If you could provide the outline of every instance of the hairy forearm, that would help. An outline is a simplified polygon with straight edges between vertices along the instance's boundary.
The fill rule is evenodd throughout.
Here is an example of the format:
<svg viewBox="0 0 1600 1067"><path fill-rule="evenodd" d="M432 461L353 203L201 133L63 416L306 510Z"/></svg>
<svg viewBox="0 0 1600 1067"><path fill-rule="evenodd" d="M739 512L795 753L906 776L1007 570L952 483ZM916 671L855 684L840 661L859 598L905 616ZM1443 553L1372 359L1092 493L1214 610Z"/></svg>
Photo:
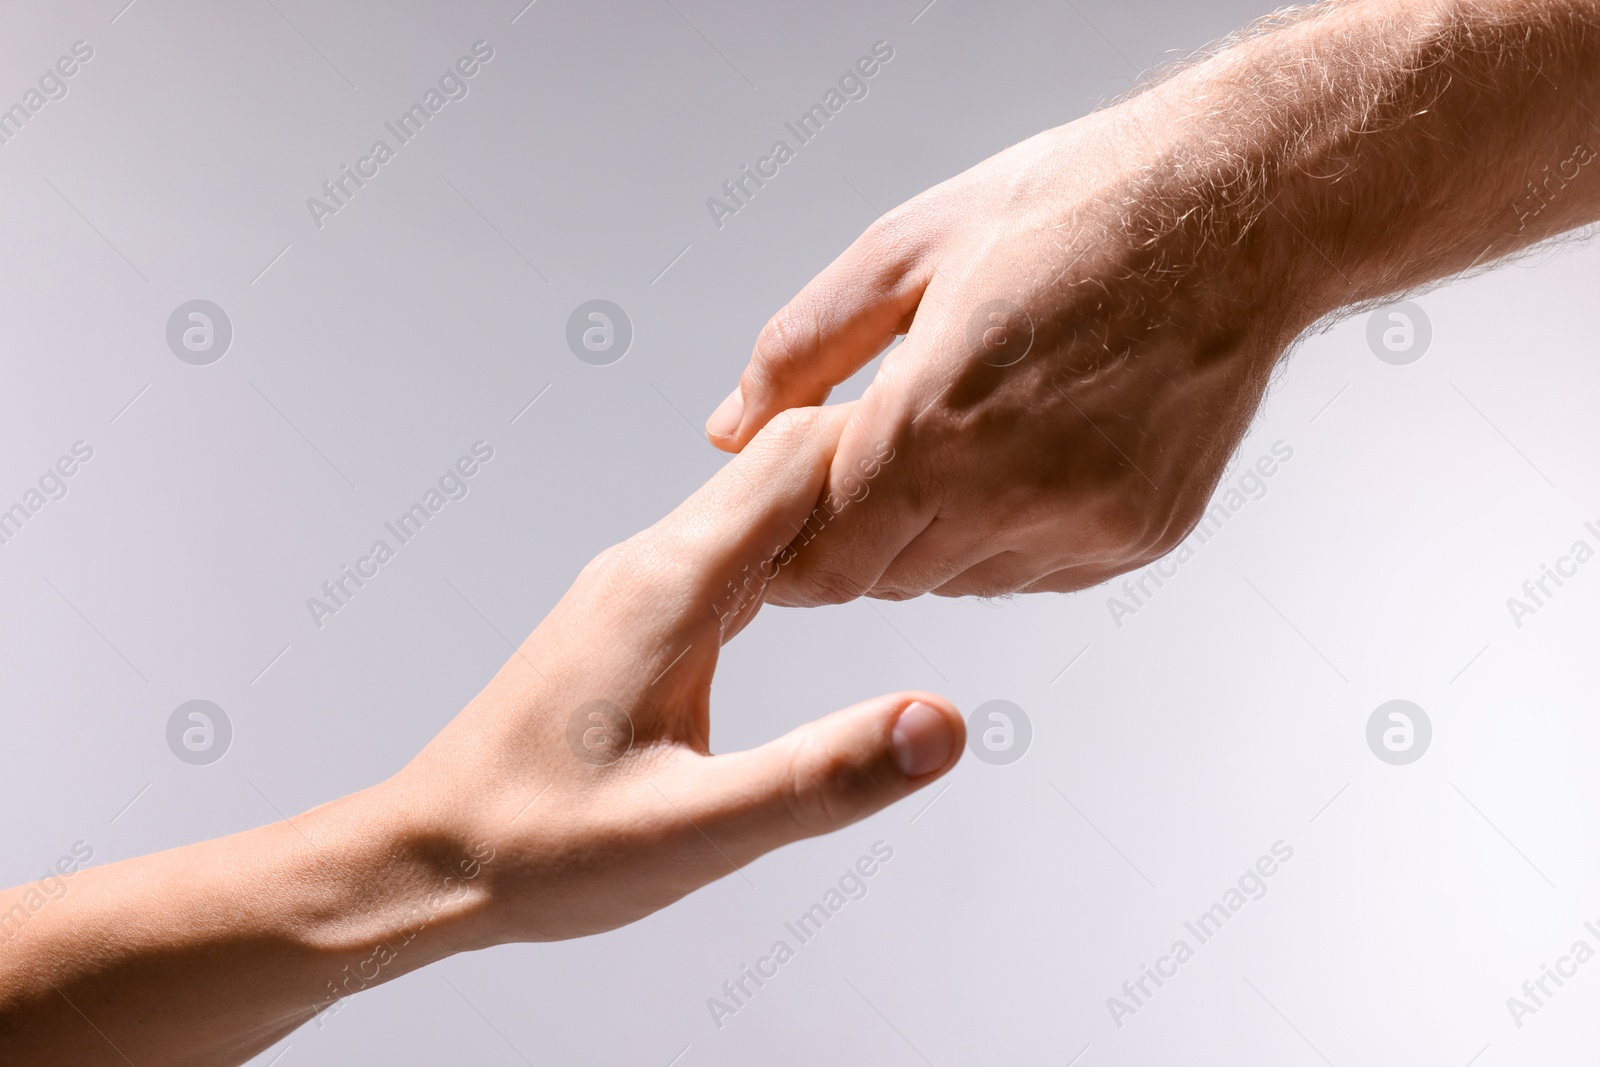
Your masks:
<svg viewBox="0 0 1600 1067"><path fill-rule="evenodd" d="M41 900L26 886L0 894L0 914L26 915L0 931L0 1059L9 1064L240 1063L343 997L467 947L461 936L483 901L477 873L487 859L417 830L395 814L396 806L371 789L288 820L233 836L79 872Z"/></svg>
<svg viewBox="0 0 1600 1067"><path fill-rule="evenodd" d="M1600 217L1600 3L1595 0L1351 0L1299 9L1158 83L1123 106L1120 124L1147 137L1159 128L1157 161L1144 163L1127 199L1126 231L1153 244L1183 245L1187 259L1203 260L1208 249L1256 264L1260 282L1286 294L1277 307L1289 335L1339 307L1381 297L1492 261Z"/></svg>

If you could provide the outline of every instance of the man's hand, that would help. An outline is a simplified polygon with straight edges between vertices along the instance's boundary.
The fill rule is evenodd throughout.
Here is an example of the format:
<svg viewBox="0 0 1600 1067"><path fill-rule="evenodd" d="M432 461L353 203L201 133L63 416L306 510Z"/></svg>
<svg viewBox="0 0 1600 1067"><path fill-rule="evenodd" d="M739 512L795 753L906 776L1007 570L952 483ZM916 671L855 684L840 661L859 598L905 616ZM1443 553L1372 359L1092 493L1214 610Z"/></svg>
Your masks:
<svg viewBox="0 0 1600 1067"><path fill-rule="evenodd" d="M887 213L765 326L737 389L706 424L712 443L735 452L785 407L815 404L903 333L906 341L887 355L841 439L827 488L852 498L775 584L769 599L794 605L838 602L865 594L885 598L1081 589L1163 556L1192 530L1260 402L1277 359L1301 332L1333 311L1483 263L1599 216L1600 6L1590 0L1544 3L1358 1L1313 6L1120 104L1027 140ZM896 457L862 490L847 484L882 441Z"/></svg>
<svg viewBox="0 0 1600 1067"><path fill-rule="evenodd" d="M931 591L954 596L1083 588L1167 552L1196 519L1263 391L1289 308L1261 278L1275 266L1270 247L1241 250L1231 270L1203 278L1172 260L1196 254L1185 232L1143 247L1130 241L1125 214L1139 155L1120 112L1103 112L1022 143L891 211L787 305L764 328L731 406L743 408L736 430L727 405L707 425L714 442L734 450L787 406L815 404L910 325L905 342L887 356L840 440L836 469L850 475L875 442L889 440L895 454L859 502L846 506L775 585L775 602L808 604L844 601L863 594L898 600Z"/></svg>

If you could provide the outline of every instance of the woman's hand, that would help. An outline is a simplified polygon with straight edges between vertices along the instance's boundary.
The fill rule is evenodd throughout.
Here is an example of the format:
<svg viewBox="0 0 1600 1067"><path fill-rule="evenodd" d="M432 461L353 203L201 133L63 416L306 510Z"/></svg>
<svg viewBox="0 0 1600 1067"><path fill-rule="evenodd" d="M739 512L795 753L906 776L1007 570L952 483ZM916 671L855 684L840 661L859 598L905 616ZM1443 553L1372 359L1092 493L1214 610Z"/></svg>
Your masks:
<svg viewBox="0 0 1600 1067"><path fill-rule="evenodd" d="M420 755L388 781L285 822L0 893L0 1059L9 1064L232 1064L244 1061L343 998L456 952L505 942L575 937L620 926L655 911L782 844L846 826L928 783L953 766L964 744L964 722L946 701L923 693L892 693L834 713L753 751L709 755L709 687L721 645L758 611L765 585L815 507L847 409L795 411L780 417L696 494L659 524L598 556L496 677ZM172 1010L203 991L204 1014Z"/></svg>
<svg viewBox="0 0 1600 1067"><path fill-rule="evenodd" d="M556 939L593 933L635 920L791 841L842 828L917 789L952 766L964 741L963 721L947 702L924 693L892 693L835 713L753 751L709 756L710 687L721 645L760 609L763 578L780 570L773 558L804 556L786 548L817 509L826 471L849 408L797 410L780 417L744 452L663 521L597 557L486 689L387 788L404 798L400 803L444 822L463 853L481 840L495 843L496 859L484 869L486 938L491 941ZM826 515L850 505L836 499Z"/></svg>

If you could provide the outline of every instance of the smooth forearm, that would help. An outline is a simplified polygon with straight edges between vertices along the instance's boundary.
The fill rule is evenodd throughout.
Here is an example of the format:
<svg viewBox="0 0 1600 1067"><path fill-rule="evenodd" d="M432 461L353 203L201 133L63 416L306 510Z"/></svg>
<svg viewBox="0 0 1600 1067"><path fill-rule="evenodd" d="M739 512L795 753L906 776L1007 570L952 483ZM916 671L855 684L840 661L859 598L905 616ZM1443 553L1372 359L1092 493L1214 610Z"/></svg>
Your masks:
<svg viewBox="0 0 1600 1067"><path fill-rule="evenodd" d="M839 405L785 418L663 521L597 557L502 670L404 769L380 785L259 830L73 874L66 880L0 892L0 1064L212 1065L240 1063L315 1016L329 1024L337 1000L459 952L505 943L582 937L634 922L782 844L849 825L948 772L964 748L964 720L946 701L917 691L888 694L841 710L756 749L713 756L707 750L711 679L721 641L755 613L762 597L717 613L712 605L738 579L757 570L814 509L833 445L853 408ZM2 922L16 906L22 921Z"/></svg>
<svg viewBox="0 0 1600 1067"><path fill-rule="evenodd" d="M467 947L462 938L483 900L477 875L484 859L406 823L381 787L336 801L290 820L224 838L75 873L40 908L6 927L0 946L0 1055L7 1063L135 1063L228 1064L242 1062L341 998ZM24 901L30 886L0 893L0 914ZM173 1025L179 1011L190 1017L182 1027ZM204 1003L203 1013L178 1007Z"/></svg>

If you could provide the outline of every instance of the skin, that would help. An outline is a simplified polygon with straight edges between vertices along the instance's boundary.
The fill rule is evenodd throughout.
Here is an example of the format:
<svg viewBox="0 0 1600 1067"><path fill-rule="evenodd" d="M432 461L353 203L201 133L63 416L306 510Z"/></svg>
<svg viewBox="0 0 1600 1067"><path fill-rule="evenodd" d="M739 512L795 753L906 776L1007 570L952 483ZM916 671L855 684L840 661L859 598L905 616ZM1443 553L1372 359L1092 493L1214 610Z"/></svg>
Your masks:
<svg viewBox="0 0 1600 1067"><path fill-rule="evenodd" d="M872 596L1081 588L1161 556L1193 526L1286 348L1306 329L1337 311L1495 260L1600 216L1600 0L1474 3L1349 0L1251 36L1122 103L1013 147L886 215L767 325L738 389L707 428L737 459L662 523L598 557L498 675L412 763L388 781L279 824L0 893L0 1057L6 1064L237 1064L343 997L457 952L508 942L576 937L635 921L781 844L844 826L927 784L954 764L965 738L959 714L931 694L895 693L843 710L751 752L709 756L709 686L720 648L768 600L806 604ZM858 404L809 410L900 333L906 334ZM204 1000L206 1013L170 1010Z"/></svg>
<svg viewBox="0 0 1600 1067"><path fill-rule="evenodd" d="M1316 6L1177 72L1127 101L1030 138L886 213L767 323L736 389L706 424L711 442L734 453L782 409L818 403L902 333L906 340L887 354L842 434L828 487L835 490L872 443L889 441L898 457L874 484L872 498L839 518L775 584L768 599L800 606L857 598L1081 590L1166 555L1193 529L1261 401L1276 364L1299 335L1335 314L1510 255L1600 216L1600 2L1352 0Z"/></svg>
<svg viewBox="0 0 1600 1067"><path fill-rule="evenodd" d="M23 886L0 895L0 1063L228 1065L242 1062L349 995L456 953L509 942L570 939L631 923L784 844L849 825L929 783L952 767L965 744L963 719L947 701L927 693L895 692L834 713L753 751L709 755L709 693L719 649L760 610L760 586L730 599L729 582L771 559L813 510L847 410L797 411L775 422L738 458L659 524L598 556L492 681L410 764L386 782L284 821L232 836L71 874L20 921L11 909L47 887ZM621 710L587 717L597 699ZM174 1004L199 1004L205 1012L172 1010Z"/></svg>

